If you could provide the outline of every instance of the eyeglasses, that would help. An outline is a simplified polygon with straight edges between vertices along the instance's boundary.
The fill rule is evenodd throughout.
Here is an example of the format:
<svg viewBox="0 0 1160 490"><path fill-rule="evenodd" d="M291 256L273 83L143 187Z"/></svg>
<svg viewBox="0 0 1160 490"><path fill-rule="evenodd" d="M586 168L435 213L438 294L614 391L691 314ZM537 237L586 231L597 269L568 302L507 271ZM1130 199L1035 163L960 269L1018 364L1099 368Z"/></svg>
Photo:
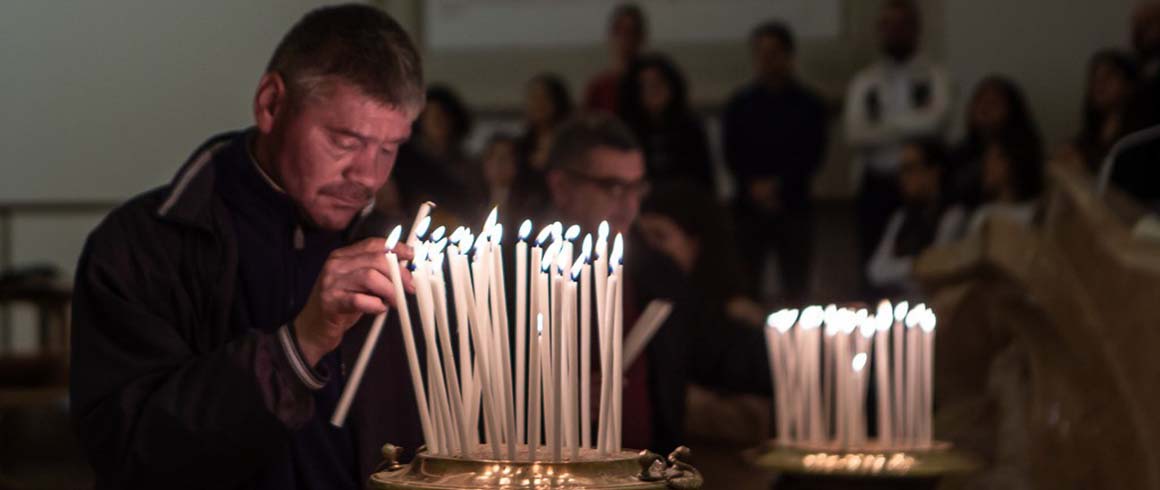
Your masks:
<svg viewBox="0 0 1160 490"><path fill-rule="evenodd" d="M650 189L650 183L644 179L629 181L612 177L599 177L591 175L575 169L565 168L566 172L575 178L597 187L602 192L610 197L618 199L625 196L640 197L646 195Z"/></svg>

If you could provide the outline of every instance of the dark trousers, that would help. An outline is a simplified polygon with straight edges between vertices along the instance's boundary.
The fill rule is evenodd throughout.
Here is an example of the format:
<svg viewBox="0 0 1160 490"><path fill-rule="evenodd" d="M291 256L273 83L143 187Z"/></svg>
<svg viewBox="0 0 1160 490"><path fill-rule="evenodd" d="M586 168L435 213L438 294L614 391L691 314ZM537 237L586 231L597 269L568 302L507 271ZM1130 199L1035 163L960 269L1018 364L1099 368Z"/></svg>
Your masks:
<svg viewBox="0 0 1160 490"><path fill-rule="evenodd" d="M735 209L738 245L744 274L749 278L747 282L748 292L756 298L760 298L760 289L767 256L773 251L778 267L785 300L797 303L805 299L809 291L809 280L811 268L813 235L812 211L808 205L800 205L773 213L763 212L743 203L738 203Z"/></svg>
<svg viewBox="0 0 1160 490"><path fill-rule="evenodd" d="M881 174L867 170L862 179L856 205L856 223L858 236L860 276L862 277L863 288L867 293L871 293L865 273L866 265L878 245L891 216L902 205L896 174Z"/></svg>

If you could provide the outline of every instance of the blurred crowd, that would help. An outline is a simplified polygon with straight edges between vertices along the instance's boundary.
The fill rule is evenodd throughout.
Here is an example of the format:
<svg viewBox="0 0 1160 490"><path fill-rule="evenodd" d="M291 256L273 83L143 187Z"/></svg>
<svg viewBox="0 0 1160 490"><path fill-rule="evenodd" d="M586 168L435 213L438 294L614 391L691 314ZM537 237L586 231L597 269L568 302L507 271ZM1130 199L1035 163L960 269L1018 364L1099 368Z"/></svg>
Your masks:
<svg viewBox="0 0 1160 490"><path fill-rule="evenodd" d="M795 62L798 44L791 25L775 20L762 23L748 35L753 78L742 82L718 112L721 147L710 145L705 115L690 106L690 87L681 68L665 53L648 50L648 20L638 5L622 4L613 9L606 24L610 56L607 68L593 76L576 99L560 76L544 72L526 81L522 128L518 134L496 131L477 155L465 150L473 126L473 112L450 84L431 84L426 107L398 159L394 176L378 198L378 206L390 214L407 217L423 200L437 201L441 218L451 223L476 224L496 204L508 217L536 216L556 206L549 176L552 150L559 128L575 117L598 112L610 115L631 132L643 152L648 179L636 184L592 174L568 182L608 196L649 247L668 256L700 293L733 320L758 325L769 302L799 304L809 297L816 220L811 183L825 159L833 123L854 157L850 163L857 190L853 210L862 289L865 298L918 296L911 272L913 259L927 248L972 234L988 216L998 215L1030 226L1037 218L1047 162L1098 174L1113 145L1124 136L1160 121L1160 6L1141 4L1131 21L1133 50L1101 49L1090 57L1083 101L1076 101L1083 118L1071 141L1059 148L1047 148L1019 83L1000 73L986 76L968 91L961 116L948 70L922 50L920 4L905 0L887 0L877 17L880 55L851 79L841 103L828 100L799 78ZM1110 180L1149 204L1160 198L1148 161L1160 155L1160 148L1124 162ZM718 195L722 163L737 190L729 197ZM777 271L778 295L762 291L766 270ZM965 136L954 141L948 137L957 117L964 117Z"/></svg>

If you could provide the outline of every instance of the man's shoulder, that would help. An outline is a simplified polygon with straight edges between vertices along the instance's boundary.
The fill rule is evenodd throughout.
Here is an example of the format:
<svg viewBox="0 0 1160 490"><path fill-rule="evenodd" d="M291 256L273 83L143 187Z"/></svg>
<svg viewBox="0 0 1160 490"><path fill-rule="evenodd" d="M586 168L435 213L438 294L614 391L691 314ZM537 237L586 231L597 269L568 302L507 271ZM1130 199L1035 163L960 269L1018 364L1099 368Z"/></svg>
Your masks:
<svg viewBox="0 0 1160 490"><path fill-rule="evenodd" d="M144 245L154 244L166 234L166 228L173 227L161 220L158 210L163 204L170 191L171 186L167 184L144 192L130 199L113 209L97 226L90 234L89 240L94 246L107 242L118 248L134 248Z"/></svg>

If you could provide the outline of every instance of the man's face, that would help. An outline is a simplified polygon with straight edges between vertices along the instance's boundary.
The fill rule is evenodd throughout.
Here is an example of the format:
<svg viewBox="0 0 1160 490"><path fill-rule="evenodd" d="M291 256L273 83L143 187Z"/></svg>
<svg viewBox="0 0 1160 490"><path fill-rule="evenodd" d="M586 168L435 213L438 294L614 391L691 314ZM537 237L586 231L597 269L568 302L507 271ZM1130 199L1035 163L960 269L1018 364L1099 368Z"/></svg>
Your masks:
<svg viewBox="0 0 1160 490"><path fill-rule="evenodd" d="M361 209L370 203L377 190L385 184L393 168L399 147L409 137L415 114L401 108L389 107L366 95L352 84L339 80L330 80L314 94L292 101L283 95L282 100L264 113L261 106L266 80L264 76L256 104L259 138L265 140L259 159L269 159L263 164L311 222L324 229L337 230L345 228Z"/></svg>
<svg viewBox="0 0 1160 490"><path fill-rule="evenodd" d="M620 15L613 23L610 30L609 37L610 44L614 55L622 59L627 60L634 58L639 52L644 43L644 39L643 28L634 16L628 15Z"/></svg>
<svg viewBox="0 0 1160 490"><path fill-rule="evenodd" d="M756 76L761 79L772 80L783 80L791 74L793 58L781 41L772 35L762 35L753 40L752 47L752 62Z"/></svg>
<svg viewBox="0 0 1160 490"><path fill-rule="evenodd" d="M636 219L647 187L643 154L638 150L623 151L608 147L596 147L589 152L587 169L579 170L562 169L551 171L550 181L553 200L566 219L576 222L586 229L595 230L602 220L607 220L613 232L627 233Z"/></svg>
<svg viewBox="0 0 1160 490"><path fill-rule="evenodd" d="M902 61L909 58L917 48L919 32L917 20L914 13L905 8L897 7L888 7L881 13L878 25L883 50L892 58Z"/></svg>

